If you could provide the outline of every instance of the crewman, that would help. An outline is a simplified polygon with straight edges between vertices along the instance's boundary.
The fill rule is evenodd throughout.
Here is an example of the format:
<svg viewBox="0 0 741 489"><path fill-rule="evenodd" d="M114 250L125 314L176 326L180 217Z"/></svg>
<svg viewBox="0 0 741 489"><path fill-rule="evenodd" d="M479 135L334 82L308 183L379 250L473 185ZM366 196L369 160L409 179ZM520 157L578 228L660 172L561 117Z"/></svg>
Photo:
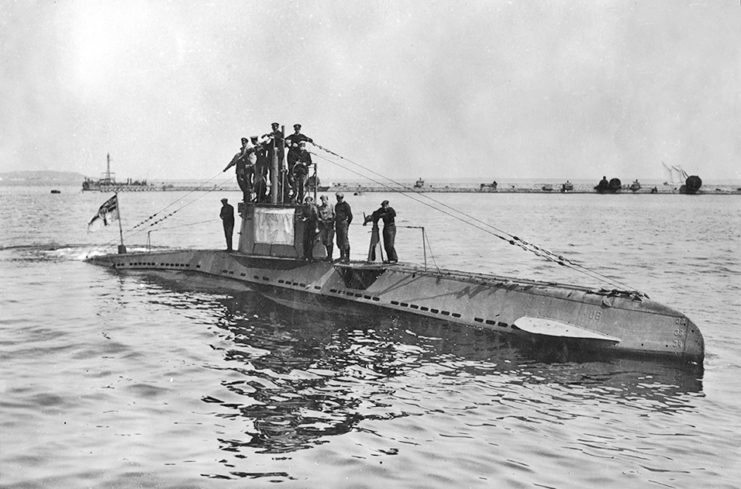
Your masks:
<svg viewBox="0 0 741 489"><path fill-rule="evenodd" d="M304 224L303 243L303 247L304 259L311 262L313 261L313 247L315 238L318 219L317 209L311 196L307 196L301 208L301 220Z"/></svg>
<svg viewBox="0 0 741 489"><path fill-rule="evenodd" d="M303 200L306 183L311 162L310 153L307 151L305 142L301 142L298 156L298 160L294 163L292 172L293 176L293 186L294 188L293 197L297 203Z"/></svg>
<svg viewBox="0 0 741 489"><path fill-rule="evenodd" d="M225 172L233 166L236 166L236 178L239 186L243 193L243 201L248 203L251 199L251 194L253 185L252 181L254 173L254 147L246 137L241 138L242 145L240 151L235 155L231 161L223 171Z"/></svg>
<svg viewBox="0 0 741 489"><path fill-rule="evenodd" d="M301 151L301 146L299 145L303 142L308 142L313 143L313 140L307 136L301 133L301 124L297 123L293 125L294 133L286 137L285 141L288 148L287 160L289 173L292 173L293 166L299 159L299 155ZM311 164L311 160L309 155L308 163Z"/></svg>
<svg viewBox="0 0 741 489"><path fill-rule="evenodd" d="M283 132L281 131L279 123L275 122L271 124L271 132L262 136L267 139L264 144L267 150L267 156L269 163L270 172L272 172L273 155L277 155L278 161L278 168L281 169L284 163L284 149ZM271 181L269 177L267 181Z"/></svg>
<svg viewBox="0 0 741 489"><path fill-rule="evenodd" d="M395 222L396 212L389 204L388 199L381 202L381 207L372 213L371 219L375 227L379 220L383 220L384 225L382 234L383 238L384 247L387 257L387 263L398 263L398 258L395 249L395 239L396 231Z"/></svg>
<svg viewBox="0 0 741 489"><path fill-rule="evenodd" d="M318 208L318 221L321 241L326 250L327 256L326 261L332 262L333 250L333 243L335 232L335 210L333 206L329 205L327 196L325 195L320 196L321 204Z"/></svg>
<svg viewBox="0 0 741 489"><path fill-rule="evenodd" d="M337 204L335 206L335 220L336 240L337 246L340 251L340 255L339 262L348 263L350 259L350 247L348 235L348 230L353 218L351 207L344 199L344 194L339 191L336 195Z"/></svg>
<svg viewBox="0 0 741 489"><path fill-rule="evenodd" d="M264 202L267 198L267 185L269 174L270 161L268 158L268 153L264 142L259 142L257 137L253 137L252 142L255 146L256 163L255 166L255 182L256 202Z"/></svg>
<svg viewBox="0 0 741 489"><path fill-rule="evenodd" d="M226 252L232 252L232 239L235 219L234 216L234 208L228 203L228 198L221 198L222 207L220 213L220 217L222 221L225 236L227 247Z"/></svg>

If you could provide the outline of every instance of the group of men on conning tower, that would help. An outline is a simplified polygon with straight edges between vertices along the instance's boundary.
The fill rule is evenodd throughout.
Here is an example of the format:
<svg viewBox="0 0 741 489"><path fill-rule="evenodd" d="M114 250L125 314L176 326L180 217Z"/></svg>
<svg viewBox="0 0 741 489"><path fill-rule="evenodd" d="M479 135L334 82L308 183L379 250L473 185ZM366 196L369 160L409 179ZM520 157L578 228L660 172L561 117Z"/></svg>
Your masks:
<svg viewBox="0 0 741 489"><path fill-rule="evenodd" d="M312 164L311 155L306 146L307 143L313 143L312 139L301 133L301 124L294 124L294 133L284 138L279 122L271 124L271 131L261 136L241 137L241 147L223 171L235 167L237 182L244 196L244 202L265 202L269 201L268 184L272 180L273 161L277 156L279 173L277 180L283 191L283 201L297 203L302 203L310 168ZM288 146L287 159L287 167L284 163L285 150Z"/></svg>
<svg viewBox="0 0 741 489"><path fill-rule="evenodd" d="M294 133L285 137L279 123L272 123L270 132L261 136L243 137L241 147L223 171L235 167L237 180L245 203L253 202L262 203L270 201L268 182L275 185L282 203L300 204L300 219L304 224L303 247L305 260L313 261L313 248L317 237L325 248L328 261L332 261L335 238L340 254L338 261L348 263L350 258L350 246L348 236L349 227L353 219L351 208L340 191L336 195L337 203L333 206L329 204L327 196L321 195L321 205L316 205L312 196L304 195L312 161L311 154L306 148L307 143L315 144L311 138L301 133L301 124L294 124ZM384 221L383 241L388 263L396 263L398 260L394 245L396 232L395 221L396 212L385 199L380 208L365 218L364 225L372 221L374 228L375 242L378 242L377 221ZM234 209L224 197L220 214L223 224L228 251L232 251L232 237L234 226ZM375 244L371 243L373 252L369 253L369 260L375 260ZM277 166L279 175L271 175ZM315 172L314 186L318 183ZM284 154L285 146L289 150Z"/></svg>

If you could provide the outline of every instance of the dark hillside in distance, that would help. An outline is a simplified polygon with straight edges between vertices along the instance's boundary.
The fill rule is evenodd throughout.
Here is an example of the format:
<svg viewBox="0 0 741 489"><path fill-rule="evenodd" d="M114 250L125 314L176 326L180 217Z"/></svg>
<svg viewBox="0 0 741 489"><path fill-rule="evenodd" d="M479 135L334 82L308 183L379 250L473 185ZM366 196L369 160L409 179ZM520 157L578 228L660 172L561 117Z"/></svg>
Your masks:
<svg viewBox="0 0 741 489"><path fill-rule="evenodd" d="M85 177L81 174L73 172L53 171L40 170L36 171L24 171L0 172L0 185L6 186L65 185L70 185L81 184Z"/></svg>

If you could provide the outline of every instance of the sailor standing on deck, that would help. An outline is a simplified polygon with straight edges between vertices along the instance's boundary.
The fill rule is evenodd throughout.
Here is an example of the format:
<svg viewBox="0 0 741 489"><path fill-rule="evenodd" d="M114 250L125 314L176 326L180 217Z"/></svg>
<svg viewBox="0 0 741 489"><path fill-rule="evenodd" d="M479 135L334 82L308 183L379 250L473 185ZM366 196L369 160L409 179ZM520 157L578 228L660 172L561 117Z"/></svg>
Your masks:
<svg viewBox="0 0 741 489"><path fill-rule="evenodd" d="M293 181L294 191L293 198L295 198L297 202L301 202L303 198L311 162L310 154L306 148L305 142L301 142L297 161L293 164Z"/></svg>
<svg viewBox="0 0 741 489"><path fill-rule="evenodd" d="M271 124L271 132L263 135L263 138L267 138L267 140L264 144L267 150L267 156L269 164L268 169L271 174L272 171L273 157L277 155L278 163L278 168L281 169L283 165L284 155L284 136L279 123L275 122ZM267 182L271 181L270 175L267 177Z"/></svg>
<svg viewBox="0 0 741 489"><path fill-rule="evenodd" d="M350 261L350 246L348 236L348 230L353 218L350 205L344 201L344 194L339 191L336 195L337 203L335 206L335 221L336 239L337 245L340 251L340 256L339 261L346 263Z"/></svg>
<svg viewBox="0 0 741 489"><path fill-rule="evenodd" d="M320 236L321 241L326 250L327 256L327 261L331 262L333 253L333 243L335 232L335 211L334 207L328 204L328 197L325 195L320 196L321 204L318 208L318 213Z"/></svg>
<svg viewBox="0 0 741 489"><path fill-rule="evenodd" d="M222 220L227 247L226 251L232 251L232 239L235 219L234 216L234 208L228 203L228 198L221 198L222 206L220 213L220 217Z"/></svg>
<svg viewBox="0 0 741 489"><path fill-rule="evenodd" d="M303 243L304 260L313 261L313 249L316 232L318 217L317 208L315 205L311 196L307 196L301 208L301 220L304 224Z"/></svg>
<svg viewBox="0 0 741 489"><path fill-rule="evenodd" d="M236 178L239 186L243 193L243 201L248 203L251 199L252 185L252 179L254 172L254 161L255 163L254 147L247 138L243 137L241 140L242 145L240 150L233 158L223 171L225 172L231 167L236 165Z"/></svg>
<svg viewBox="0 0 741 489"><path fill-rule="evenodd" d="M384 226L382 234L383 238L384 247L387 257L388 263L397 263L398 259L394 244L396 232L395 222L396 212L389 204L389 200L384 200L381 204L380 208L372 213L371 218L375 227L379 220L383 220Z"/></svg>
<svg viewBox="0 0 741 489"><path fill-rule="evenodd" d="M300 149L300 144L303 142L308 142L313 143L313 140L307 136L301 133L301 124L296 123L293 126L295 132L285 138L286 145L288 146L287 161L289 174L293 173L293 167L299 159ZM311 163L310 159L308 163Z"/></svg>
<svg viewBox="0 0 741 489"><path fill-rule="evenodd" d="M269 176L269 168L271 164L268 158L267 150L265 147L266 142L258 142L258 137L253 137L252 142L255 147L256 160L255 171L255 182L256 202L264 202L268 199L267 188L267 184Z"/></svg>

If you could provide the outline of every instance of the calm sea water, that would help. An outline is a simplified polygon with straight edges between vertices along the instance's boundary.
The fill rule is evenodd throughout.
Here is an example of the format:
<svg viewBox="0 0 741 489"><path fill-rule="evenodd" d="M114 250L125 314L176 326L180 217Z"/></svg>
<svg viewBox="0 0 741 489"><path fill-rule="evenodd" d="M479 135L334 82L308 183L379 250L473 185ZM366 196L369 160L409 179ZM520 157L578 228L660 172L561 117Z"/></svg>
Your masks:
<svg viewBox="0 0 741 489"><path fill-rule="evenodd" d="M116 251L117 225L87 233L85 224L109 195L64 188L55 196L46 188L0 188L0 487L365 487L448 488L453 487L650 488L738 487L741 476L739 399L741 395L741 196L486 194L434 194L435 199L556 252L686 313L704 332L707 354L703 372L662 363L631 360L579 363L542 363L492 333L387 314L306 313L278 306L240 285L227 287L203 279L178 276L120 275L82 261L88 254ZM402 225L425 226L432 245L428 265L595 285L594 279L545 262L399 194L347 196L357 215L371 211L389 197ZM157 227L125 235L128 248L224 247L218 216L220 193L121 193L124 230L163 209L155 218L177 211ZM399 228L398 249L402 260L422 262L421 233L418 229ZM368 228L352 227L353 256L360 259L367 249Z"/></svg>

